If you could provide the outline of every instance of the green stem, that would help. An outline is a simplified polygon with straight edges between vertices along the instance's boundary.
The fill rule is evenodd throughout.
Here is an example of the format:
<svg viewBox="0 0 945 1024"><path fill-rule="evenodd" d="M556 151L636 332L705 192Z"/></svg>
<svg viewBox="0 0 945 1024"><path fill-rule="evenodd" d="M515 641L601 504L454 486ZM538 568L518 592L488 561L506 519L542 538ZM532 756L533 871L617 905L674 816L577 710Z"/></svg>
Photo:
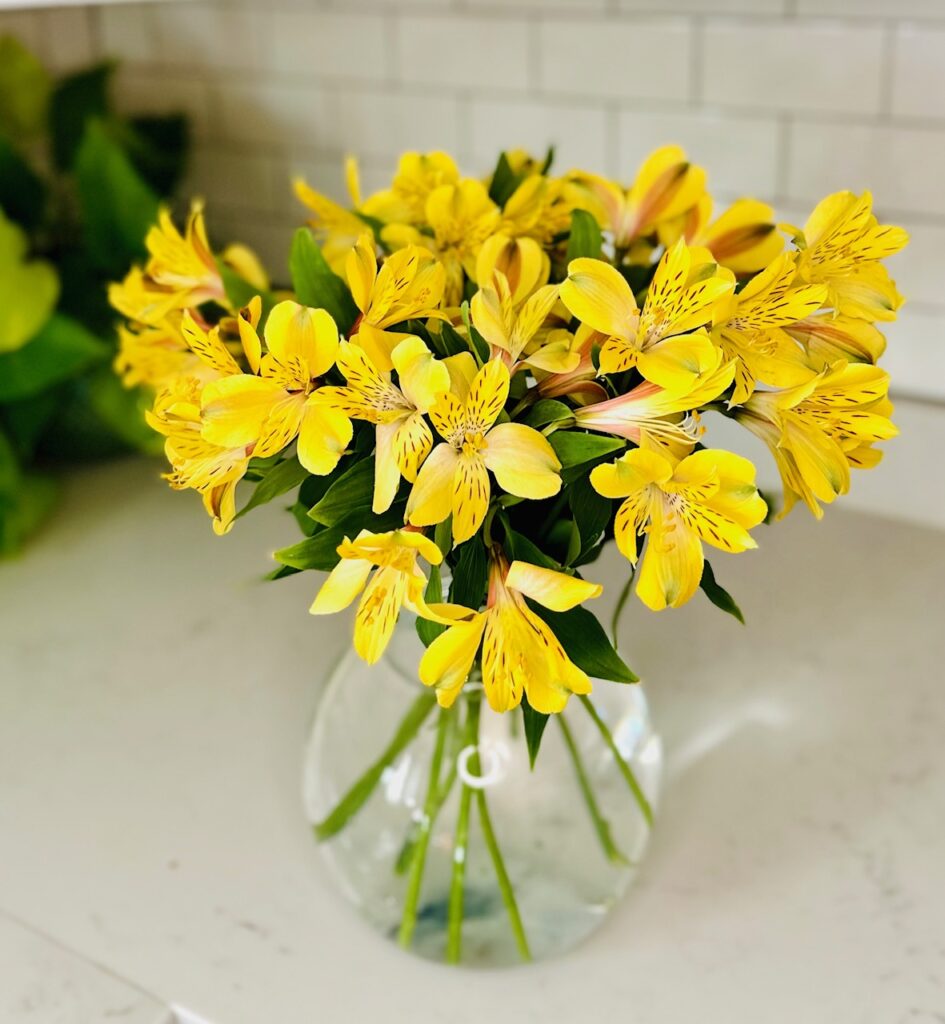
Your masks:
<svg viewBox="0 0 945 1024"><path fill-rule="evenodd" d="M409 947L416 924L418 906L427 850L435 818L439 809L438 800L441 791L440 777L451 712L445 709L440 711L434 750L431 762L427 790L418 833L414 839L406 894L399 935L399 944L405 948Z"/></svg>
<svg viewBox="0 0 945 1024"><path fill-rule="evenodd" d="M460 795L460 802L454 838L452 870L448 904L448 927L446 957L448 963L455 964L461 961L462 924L464 911L464 889L465 871L468 854L468 842L472 789L464 783ZM479 721L479 694L474 694L467 699L466 745L477 746ZM478 773L478 753L469 758L469 767Z"/></svg>
<svg viewBox="0 0 945 1024"><path fill-rule="evenodd" d="M481 828L484 840L492 860L501 894L504 901L515 940L522 960L531 961L531 954L514 893L514 889L505 866L492 825L484 790L480 789L476 795Z"/></svg>
<svg viewBox="0 0 945 1024"><path fill-rule="evenodd" d="M436 702L433 692L423 692L414 701L390 742L379 757L357 780L328 815L313 827L316 838L320 841L330 838L342 830L372 795L384 771L412 740Z"/></svg>
<svg viewBox="0 0 945 1024"><path fill-rule="evenodd" d="M603 815L596 800L579 752L563 713L556 715L573 763L578 783L580 788L605 855L613 863L628 867L632 864L615 844L612 836L610 824Z"/></svg>
<svg viewBox="0 0 945 1024"><path fill-rule="evenodd" d="M618 640L618 632L620 620L627 601L630 595L633 582L635 575L635 570L632 566L628 578L620 593L614 609L611 621L611 632L612 644L615 649L619 647Z"/></svg>
<svg viewBox="0 0 945 1024"><path fill-rule="evenodd" d="M588 712L600 732L611 752L619 769L630 789L648 826L653 827L653 814L651 806L632 770L619 751L610 731L599 715L587 695L579 695L579 699Z"/></svg>

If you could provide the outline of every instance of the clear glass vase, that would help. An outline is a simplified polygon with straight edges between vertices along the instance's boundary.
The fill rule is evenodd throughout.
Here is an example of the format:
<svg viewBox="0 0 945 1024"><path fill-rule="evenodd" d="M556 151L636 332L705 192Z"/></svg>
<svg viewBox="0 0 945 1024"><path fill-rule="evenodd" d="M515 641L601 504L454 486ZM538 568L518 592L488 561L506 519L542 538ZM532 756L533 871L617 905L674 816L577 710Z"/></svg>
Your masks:
<svg viewBox="0 0 945 1024"><path fill-rule="evenodd" d="M591 698L573 697L564 713L548 719L534 771L530 767L521 712L496 715L484 700L481 684L469 683L453 708L445 713L415 677L422 649L411 618L404 614L383 660L372 668L351 654L340 663L318 707L305 756L303 786L305 807L332 872L351 901L381 933L430 960L496 967L558 954L574 946L596 928L630 884L647 846L662 768L662 745L651 725L642 687L596 681Z"/></svg>

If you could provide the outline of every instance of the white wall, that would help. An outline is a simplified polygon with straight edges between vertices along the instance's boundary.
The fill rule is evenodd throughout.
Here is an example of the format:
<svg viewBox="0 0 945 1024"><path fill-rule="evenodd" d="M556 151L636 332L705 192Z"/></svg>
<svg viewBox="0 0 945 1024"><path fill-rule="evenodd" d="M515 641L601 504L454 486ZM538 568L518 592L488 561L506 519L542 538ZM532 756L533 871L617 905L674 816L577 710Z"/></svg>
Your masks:
<svg viewBox="0 0 945 1024"><path fill-rule="evenodd" d="M238 237L258 246L276 276L284 275L289 232L304 216L288 184L298 171L332 194L342 193L341 157L349 150L361 156L366 189L384 184L401 149L446 148L472 172L487 171L501 146L558 144L559 170L577 164L629 180L642 156L660 143L679 142L709 170L710 185L722 201L748 194L773 201L784 218L796 223L822 195L840 188L873 189L879 214L907 226L914 241L891 265L908 302L899 322L889 327L888 367L898 395L945 401L945 0L228 0L191 0L179 3L121 5L24 15L45 53L62 62L72 48L122 57L120 100L131 109L189 110L198 136L190 187L209 198L211 226L222 241ZM897 481L930 476L926 451L907 439L899 442ZM943 481L936 454L931 471L939 492ZM942 521L941 511L917 510L919 518Z"/></svg>

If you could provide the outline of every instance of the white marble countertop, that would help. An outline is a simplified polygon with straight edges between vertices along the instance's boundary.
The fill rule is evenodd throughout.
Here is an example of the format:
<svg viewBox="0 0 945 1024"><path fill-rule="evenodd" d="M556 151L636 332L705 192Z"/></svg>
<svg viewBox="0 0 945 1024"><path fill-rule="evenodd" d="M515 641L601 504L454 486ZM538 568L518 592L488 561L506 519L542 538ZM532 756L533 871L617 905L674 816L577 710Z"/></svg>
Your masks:
<svg viewBox="0 0 945 1024"><path fill-rule="evenodd" d="M313 573L262 586L268 551L295 539L294 524L273 508L241 522L227 539L214 539L194 497L165 492L152 465L125 462L74 478L59 517L21 560L0 566L0 1015L3 1024L165 1024L176 1005L214 1024L326 1024L382 1020L391 1024L632 1020L652 1024L710 1021L793 1024L931 1024L945 1020L945 623L945 533L834 509L820 525L800 511L781 526L760 531L761 552L716 560L716 573L748 612L747 630L698 599L681 612L656 616L637 606L625 621L626 647L647 685L669 757L663 811L638 885L592 940L562 960L486 974L442 968L408 957L367 929L331 885L299 806L299 757L322 682L347 641L336 620L313 620L306 611L318 579ZM617 562L605 558L595 579L613 579Z"/></svg>

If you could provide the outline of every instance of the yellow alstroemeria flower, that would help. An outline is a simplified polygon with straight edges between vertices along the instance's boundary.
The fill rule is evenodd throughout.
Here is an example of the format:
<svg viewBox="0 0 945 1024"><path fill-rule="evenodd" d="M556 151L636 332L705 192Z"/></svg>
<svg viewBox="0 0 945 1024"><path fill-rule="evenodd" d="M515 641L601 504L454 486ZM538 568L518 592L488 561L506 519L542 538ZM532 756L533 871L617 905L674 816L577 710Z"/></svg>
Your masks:
<svg viewBox="0 0 945 1024"><path fill-rule="evenodd" d="M417 226L425 222L427 199L434 190L444 185L456 185L460 179L460 172L453 158L444 152L434 151L427 153L409 152L402 154L390 188L376 193L365 201L362 212L388 223L400 223Z"/></svg>
<svg viewBox="0 0 945 1024"><path fill-rule="evenodd" d="M469 304L473 325L491 347L492 358L501 358L508 366L513 376L522 363L552 372L565 372L575 369L580 361L580 356L572 347L572 336L566 331L553 332L549 337L537 337L558 300L558 286L544 285L520 305L515 304L508 281L502 271L496 271L489 282L482 283Z"/></svg>
<svg viewBox="0 0 945 1024"><path fill-rule="evenodd" d="M635 589L642 602L652 610L681 606L695 594L704 569L703 541L726 552L740 552L758 546L747 531L764 520L768 508L755 487L755 466L748 460L728 452L708 449L693 453L674 465L672 460L654 451L634 448L610 465L595 466L590 475L592 486L604 497L623 500L614 518L615 538L618 548L631 563L637 563L637 537L646 533L648 538Z"/></svg>
<svg viewBox="0 0 945 1024"><path fill-rule="evenodd" d="M871 322L841 314L827 312L805 318L784 328L789 335L803 346L813 367L819 371L841 360L852 362L876 363L885 351L887 339Z"/></svg>
<svg viewBox="0 0 945 1024"><path fill-rule="evenodd" d="M477 257L475 281L482 283L489 283L497 271L505 276L514 305L519 305L550 280L550 257L534 239L526 237L512 237L502 231L488 238L483 244Z"/></svg>
<svg viewBox="0 0 945 1024"><path fill-rule="evenodd" d="M171 385L179 379L194 378L205 384L219 375L193 352L178 327L173 326L169 316L161 326L118 326L119 347L113 365L126 387L130 388L142 385L156 391Z"/></svg>
<svg viewBox="0 0 945 1024"><path fill-rule="evenodd" d="M720 347L726 359L735 361L735 385L729 405L741 404L754 392L757 380L777 388L801 383L814 375L801 350L782 329L817 311L827 297L826 285L796 285L795 256L791 253L783 253L763 271L752 278L738 294L728 296L718 307L712 338Z"/></svg>
<svg viewBox="0 0 945 1024"><path fill-rule="evenodd" d="M500 487L506 492L522 498L543 499L556 494L560 488L560 463L548 441L537 431L523 424L507 422L494 425L505 405L509 390L509 371L502 360L491 360L477 373L464 402L450 392L444 393L430 411L430 418L444 441L436 446L421 467L407 504L407 522L417 526L438 524L452 515L452 530L455 543L462 543L474 535L486 517L491 489L488 472L492 471Z"/></svg>
<svg viewBox="0 0 945 1024"><path fill-rule="evenodd" d="M267 351L259 361L259 375L238 373L208 384L202 395L203 436L208 441L226 447L249 445L254 455L261 458L277 454L298 436L298 458L312 474L325 475L333 470L353 435L349 418L318 398L317 390L322 376L334 365L340 338L335 322L325 310L308 308L288 300L278 303L269 313L264 330Z"/></svg>
<svg viewBox="0 0 945 1024"><path fill-rule="evenodd" d="M152 408L145 416L150 427L165 437L165 454L173 470L165 476L173 489L193 489L200 493L216 534L221 535L230 531L235 515L235 492L237 484L246 473L252 448L243 444L225 448L207 441L201 436L200 401L202 386L195 378L181 378L171 386L158 392Z"/></svg>
<svg viewBox="0 0 945 1024"><path fill-rule="evenodd" d="M193 201L183 235L178 231L166 207L160 208L158 223L150 229L145 240L150 257L145 271L154 282L182 294L181 306L193 307L212 299L226 305L223 282L206 234L202 201Z"/></svg>
<svg viewBox="0 0 945 1024"><path fill-rule="evenodd" d="M433 233L432 238L409 225L388 225L382 233L383 241L395 250L411 244L425 246L439 258L446 272L446 285L442 302L448 306L458 306L463 298L464 273L473 279L476 271L476 260L482 244L498 230L500 213L481 182L475 179L463 179L455 184L446 184L434 189L426 199L424 219Z"/></svg>
<svg viewBox="0 0 945 1024"><path fill-rule="evenodd" d="M526 176L507 200L502 211L501 231L511 236L532 238L544 246L549 246L554 238L569 229L572 211L581 204L581 192L571 183L537 174Z"/></svg>
<svg viewBox="0 0 945 1024"><path fill-rule="evenodd" d="M573 180L588 190L596 202L589 207L605 228L612 232L614 245L618 252L628 250L637 239L654 234L663 222L680 222L679 230L673 238L660 239L664 245L675 241L682 229L681 217L694 208L705 192L706 171L689 162L683 150L677 146L665 146L651 153L641 166L631 187L625 191L620 185L595 175L583 173L573 176Z"/></svg>
<svg viewBox="0 0 945 1024"><path fill-rule="evenodd" d="M680 396L645 380L625 394L600 402L581 406L574 410L575 423L579 428L626 438L641 447L665 451L679 457L690 449L702 435L697 409L718 397L731 385L735 370L734 361L719 365L713 372L706 374L692 391Z"/></svg>
<svg viewBox="0 0 945 1024"><path fill-rule="evenodd" d="M293 189L297 197L313 214L308 223L320 245L326 261L336 274L343 275L348 254L366 230L366 224L356 213L310 187L302 178L293 180ZM356 208L360 203L360 198L356 162L350 157L346 162L346 176L348 188Z"/></svg>
<svg viewBox="0 0 945 1024"><path fill-rule="evenodd" d="M402 476L411 482L415 481L419 467L432 449L433 441L432 433L424 417L440 395L450 389L450 374L446 364L433 356L421 338L408 336L394 348L391 359L398 376L398 386L372 362L368 354L352 343L341 342L336 364L348 383L345 387L324 387L319 395L333 407L356 419L363 419L376 424L375 483L372 510L378 514L387 510L393 502Z"/></svg>
<svg viewBox="0 0 945 1024"><path fill-rule="evenodd" d="M898 430L890 420L892 405L888 399L889 375L879 368L865 363L838 362L806 383L790 389L756 392L737 412L737 420L763 440L772 452L784 485L785 505L778 518L783 518L800 498L818 519L824 514L818 502L830 503L850 488L849 468L873 468L881 458L881 453L872 448L873 443L896 437Z"/></svg>
<svg viewBox="0 0 945 1024"><path fill-rule="evenodd" d="M545 714L562 712L571 693L586 694L592 690L588 676L571 662L551 628L524 602L526 597L553 611L566 611L602 593L602 587L565 574L516 560L509 565L503 554L494 554L491 560L487 606L483 612L446 605L431 605L432 610L456 622L432 642L420 661L419 676L424 685L435 687L438 702L446 708L452 705L467 680L482 643L482 681L488 704L497 712L512 710L521 703L523 692L534 709Z"/></svg>
<svg viewBox="0 0 945 1024"><path fill-rule="evenodd" d="M710 322L721 300L735 289L732 274L705 260L705 250L689 250L681 239L662 256L640 312L631 287L619 271L603 260L579 258L570 262L567 279L560 285L560 296L567 309L579 320L606 337L600 351L600 372L609 374L635 367L644 378L678 394L691 390L700 376L717 368L719 358L718 351L703 327Z"/></svg>
<svg viewBox="0 0 945 1024"><path fill-rule="evenodd" d="M392 369L391 353L396 345L410 335L388 332L387 328L408 320L439 316L438 307L442 299L446 281L444 269L427 249L411 245L390 254L378 270L374 239L370 234L363 234L347 257L346 266L347 279L355 302L362 314L355 329L358 343L368 354L378 368L386 372Z"/></svg>
<svg viewBox="0 0 945 1024"><path fill-rule="evenodd" d="M801 251L797 263L799 281L826 284L829 289L828 305L840 313L866 320L894 320L903 300L886 270L878 261L899 252L908 242L908 233L900 227L879 224L872 212L872 196L868 191L859 197L850 192L838 192L823 199L811 214L801 232L794 229L796 241Z"/></svg>
<svg viewBox="0 0 945 1024"><path fill-rule="evenodd" d="M436 621L444 621L427 608L423 596L427 580L417 561L420 556L432 565L438 565L443 557L436 544L421 533L405 529L378 534L363 529L354 541L345 540L337 549L341 559L319 591L310 609L311 614L332 614L347 608L363 590L356 614L354 632L354 647L359 656L370 664L376 663L386 649L402 607ZM369 578L374 567L378 570Z"/></svg>
<svg viewBox="0 0 945 1024"><path fill-rule="evenodd" d="M738 199L715 220L711 220L712 198L706 193L687 217L684 234L687 244L707 248L717 262L740 277L753 274L763 269L778 257L784 246L784 239L774 220L774 211L769 205L752 199Z"/></svg>

